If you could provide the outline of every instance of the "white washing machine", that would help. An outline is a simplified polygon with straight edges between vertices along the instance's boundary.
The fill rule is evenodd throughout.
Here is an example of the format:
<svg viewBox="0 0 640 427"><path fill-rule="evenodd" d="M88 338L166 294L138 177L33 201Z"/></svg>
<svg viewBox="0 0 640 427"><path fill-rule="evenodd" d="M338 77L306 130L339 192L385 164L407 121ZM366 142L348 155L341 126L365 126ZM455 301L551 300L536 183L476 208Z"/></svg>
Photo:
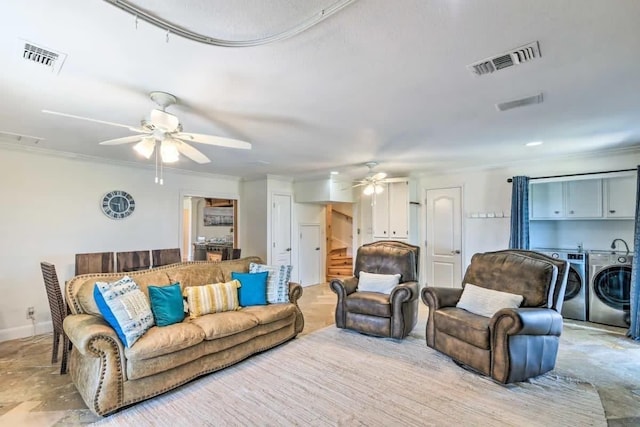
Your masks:
<svg viewBox="0 0 640 427"><path fill-rule="evenodd" d="M608 253L590 253L588 257L589 269L589 321L604 324L623 327L628 327L630 323L630 293L632 268L631 263L634 256Z"/></svg>
<svg viewBox="0 0 640 427"><path fill-rule="evenodd" d="M564 318L586 321L588 318L587 308L588 310L588 285L586 263L586 255L582 252L576 252L564 250L546 249L537 250L537 251L553 258L564 260L568 260L570 266L562 309L561 313Z"/></svg>

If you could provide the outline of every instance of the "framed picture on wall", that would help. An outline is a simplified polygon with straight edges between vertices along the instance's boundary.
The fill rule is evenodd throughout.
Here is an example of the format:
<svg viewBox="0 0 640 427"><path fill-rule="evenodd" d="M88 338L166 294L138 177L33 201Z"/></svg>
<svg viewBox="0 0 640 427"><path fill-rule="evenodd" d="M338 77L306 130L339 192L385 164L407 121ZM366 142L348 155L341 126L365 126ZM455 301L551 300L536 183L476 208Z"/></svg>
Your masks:
<svg viewBox="0 0 640 427"><path fill-rule="evenodd" d="M205 207L203 216L204 220L204 226L233 226L233 207Z"/></svg>

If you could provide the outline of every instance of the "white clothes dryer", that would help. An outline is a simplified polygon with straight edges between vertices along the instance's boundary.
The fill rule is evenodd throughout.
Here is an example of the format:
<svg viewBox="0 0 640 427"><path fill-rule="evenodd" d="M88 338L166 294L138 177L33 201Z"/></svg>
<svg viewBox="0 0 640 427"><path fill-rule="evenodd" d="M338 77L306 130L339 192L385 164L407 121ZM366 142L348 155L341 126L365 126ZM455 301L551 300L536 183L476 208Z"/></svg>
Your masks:
<svg viewBox="0 0 640 427"><path fill-rule="evenodd" d="M630 323L630 292L632 267L631 267L633 256L607 253L590 253L588 257L589 269L589 321L615 326L628 327Z"/></svg>

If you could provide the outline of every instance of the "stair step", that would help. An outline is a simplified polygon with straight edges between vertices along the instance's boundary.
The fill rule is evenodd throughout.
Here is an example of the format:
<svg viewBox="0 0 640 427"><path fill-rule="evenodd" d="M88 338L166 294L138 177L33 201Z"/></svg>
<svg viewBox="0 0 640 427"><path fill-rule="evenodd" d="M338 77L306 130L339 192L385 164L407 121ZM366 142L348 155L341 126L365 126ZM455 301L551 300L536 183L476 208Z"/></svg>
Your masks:
<svg viewBox="0 0 640 427"><path fill-rule="evenodd" d="M353 261L352 257L338 257L334 258L330 258L330 265L331 267L336 266L351 266L353 265Z"/></svg>
<svg viewBox="0 0 640 427"><path fill-rule="evenodd" d="M342 247L340 248L333 248L330 252L331 255L334 256L346 256L347 252L347 248L346 247Z"/></svg>
<svg viewBox="0 0 640 427"><path fill-rule="evenodd" d="M354 277L351 275L347 276L337 275L327 275L326 279L328 283L329 282L333 279L336 279L345 280L351 277Z"/></svg>
<svg viewBox="0 0 640 427"><path fill-rule="evenodd" d="M328 275L335 275L352 276L353 272L351 267L329 267L328 271Z"/></svg>

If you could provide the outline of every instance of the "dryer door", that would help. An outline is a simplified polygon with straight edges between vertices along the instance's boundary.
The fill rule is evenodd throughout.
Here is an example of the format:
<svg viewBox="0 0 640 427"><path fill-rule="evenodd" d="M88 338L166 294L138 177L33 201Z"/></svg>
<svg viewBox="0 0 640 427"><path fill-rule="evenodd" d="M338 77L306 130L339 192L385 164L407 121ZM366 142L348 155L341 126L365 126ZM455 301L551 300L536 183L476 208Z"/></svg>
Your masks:
<svg viewBox="0 0 640 427"><path fill-rule="evenodd" d="M566 288L565 292L564 301L567 301L572 299L579 295L582 287L582 279L578 271L570 264L570 267L568 275Z"/></svg>
<svg viewBox="0 0 640 427"><path fill-rule="evenodd" d="M596 297L605 304L613 309L629 311L630 307L631 266L624 266L613 266L607 267L598 272L593 279L593 287Z"/></svg>

